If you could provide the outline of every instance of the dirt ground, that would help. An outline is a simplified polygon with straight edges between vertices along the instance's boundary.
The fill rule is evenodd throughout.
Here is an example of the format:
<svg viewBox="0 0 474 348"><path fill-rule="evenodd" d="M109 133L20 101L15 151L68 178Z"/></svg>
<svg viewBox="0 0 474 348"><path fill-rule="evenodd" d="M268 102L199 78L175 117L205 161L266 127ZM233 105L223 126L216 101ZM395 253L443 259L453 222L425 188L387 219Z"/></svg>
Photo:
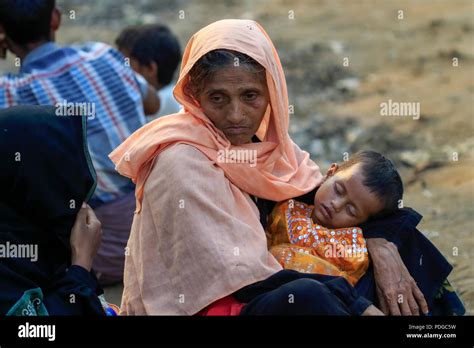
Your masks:
<svg viewBox="0 0 474 348"><path fill-rule="evenodd" d="M371 0L335 1L263 1L194 1L166 0L158 2L141 0L120 2L105 0L97 1L59 1L65 14L75 11L74 20L65 16L57 39L61 43L89 40L100 40L111 44L124 26L137 23L164 22L179 36L183 46L195 31L216 20L226 18L249 18L259 21L271 37L282 59L286 73L291 104L295 106L292 130L300 131L302 127L312 127L314 119L322 115L324 124L339 125L352 119L361 131L350 138L351 151L366 147L389 153L400 167L406 188L404 205L413 207L424 216L420 228L454 266L450 279L464 302L469 314L474 314L474 239L473 235L474 197L474 98L474 0L445 1ZM390 100L402 102L420 102L421 117L417 120L409 117L382 117L379 104ZM324 167L331 161L340 160L339 154L311 151L313 159ZM109 300L120 304L121 286L106 289ZM0 64L0 70L12 69L12 61Z"/></svg>

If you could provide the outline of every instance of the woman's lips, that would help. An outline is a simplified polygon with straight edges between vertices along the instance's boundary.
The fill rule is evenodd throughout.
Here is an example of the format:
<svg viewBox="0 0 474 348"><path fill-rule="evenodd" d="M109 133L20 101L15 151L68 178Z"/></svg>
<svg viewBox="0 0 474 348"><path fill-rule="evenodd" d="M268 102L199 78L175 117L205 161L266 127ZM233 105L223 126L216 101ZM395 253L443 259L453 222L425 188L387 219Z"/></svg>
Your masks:
<svg viewBox="0 0 474 348"><path fill-rule="evenodd" d="M248 127L228 127L230 128L226 128L226 133L230 135L238 135L247 133L249 129Z"/></svg>

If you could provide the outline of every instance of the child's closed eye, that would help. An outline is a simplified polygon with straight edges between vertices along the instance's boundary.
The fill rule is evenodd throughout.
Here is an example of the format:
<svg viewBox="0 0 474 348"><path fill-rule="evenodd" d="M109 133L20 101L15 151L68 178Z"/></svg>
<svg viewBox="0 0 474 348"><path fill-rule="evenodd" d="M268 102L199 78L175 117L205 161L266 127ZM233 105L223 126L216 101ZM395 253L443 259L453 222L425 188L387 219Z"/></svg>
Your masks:
<svg viewBox="0 0 474 348"><path fill-rule="evenodd" d="M334 189L336 193L336 194L341 195L343 192L341 188L337 183L334 183Z"/></svg>
<svg viewBox="0 0 474 348"><path fill-rule="evenodd" d="M350 204L346 206L346 210L350 216L355 217L357 217L357 215L354 207Z"/></svg>

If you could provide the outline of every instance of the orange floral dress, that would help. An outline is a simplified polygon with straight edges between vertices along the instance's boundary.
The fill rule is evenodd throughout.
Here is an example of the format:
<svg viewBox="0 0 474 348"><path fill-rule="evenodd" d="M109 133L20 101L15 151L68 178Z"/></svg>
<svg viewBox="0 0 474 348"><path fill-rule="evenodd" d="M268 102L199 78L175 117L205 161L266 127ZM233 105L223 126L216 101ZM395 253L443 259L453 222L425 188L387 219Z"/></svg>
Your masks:
<svg viewBox="0 0 474 348"><path fill-rule="evenodd" d="M314 223L311 218L314 206L293 200L287 200L276 205L272 212L266 232L269 250L272 254L285 269L292 269L304 273L315 273L327 275L341 276L345 278L354 286L368 268L369 260L366 243L360 228L353 227L330 229Z"/></svg>

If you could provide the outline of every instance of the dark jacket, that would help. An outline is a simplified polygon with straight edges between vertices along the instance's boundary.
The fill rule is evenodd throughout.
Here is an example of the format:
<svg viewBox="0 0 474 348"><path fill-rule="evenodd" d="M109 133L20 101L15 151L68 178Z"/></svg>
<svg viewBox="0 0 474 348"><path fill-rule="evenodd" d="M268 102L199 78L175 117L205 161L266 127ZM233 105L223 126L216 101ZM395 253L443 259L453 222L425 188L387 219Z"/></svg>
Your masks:
<svg viewBox="0 0 474 348"><path fill-rule="evenodd" d="M63 315L104 314L98 295L102 293L94 274L78 266L71 266L70 234L78 212L83 202L87 202L95 188L95 173L92 166L85 138L86 130L86 118L80 116L56 117L54 107L38 106L23 106L0 110L0 245L7 247L26 245L37 248L37 259L22 257L0 257L0 315Z"/></svg>

